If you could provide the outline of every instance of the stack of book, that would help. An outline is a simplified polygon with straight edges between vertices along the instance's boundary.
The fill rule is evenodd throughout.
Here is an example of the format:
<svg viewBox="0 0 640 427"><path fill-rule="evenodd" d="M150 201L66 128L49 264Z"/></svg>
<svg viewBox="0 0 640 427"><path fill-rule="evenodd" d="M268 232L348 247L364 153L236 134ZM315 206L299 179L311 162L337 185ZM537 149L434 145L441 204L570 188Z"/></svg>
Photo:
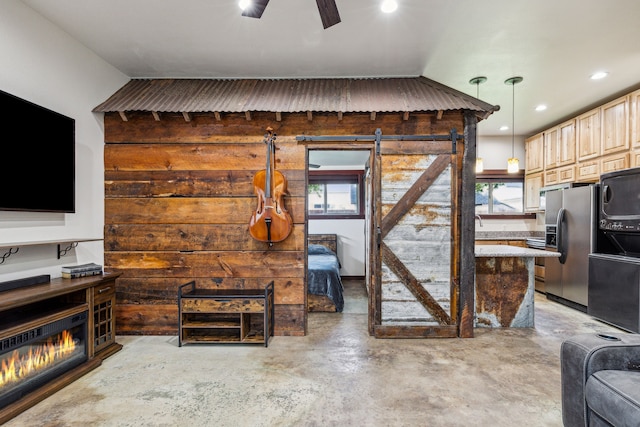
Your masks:
<svg viewBox="0 0 640 427"><path fill-rule="evenodd" d="M100 275L104 272L103 271L102 266L94 263L90 263L86 264L70 266L62 266L62 278L77 278L89 276Z"/></svg>

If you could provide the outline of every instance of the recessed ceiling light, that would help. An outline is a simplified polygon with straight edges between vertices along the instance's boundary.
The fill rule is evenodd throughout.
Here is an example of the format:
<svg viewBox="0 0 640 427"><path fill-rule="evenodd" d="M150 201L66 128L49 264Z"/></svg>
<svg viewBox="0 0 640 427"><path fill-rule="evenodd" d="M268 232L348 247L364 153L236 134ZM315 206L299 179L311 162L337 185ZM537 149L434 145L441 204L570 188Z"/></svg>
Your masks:
<svg viewBox="0 0 640 427"><path fill-rule="evenodd" d="M381 5L381 10L385 13L391 13L395 11L397 9L398 5L396 1L394 0L384 0Z"/></svg>
<svg viewBox="0 0 640 427"><path fill-rule="evenodd" d="M506 125L504 125L500 127L499 130L501 131L505 131L509 129L510 128Z"/></svg>
<svg viewBox="0 0 640 427"><path fill-rule="evenodd" d="M590 78L593 80L598 80L604 78L608 75L608 72L602 71L601 71L593 74L592 74Z"/></svg>
<svg viewBox="0 0 640 427"><path fill-rule="evenodd" d="M239 0L238 4L241 9L244 10L248 8L251 5L252 1L250 0Z"/></svg>
<svg viewBox="0 0 640 427"><path fill-rule="evenodd" d="M547 109L547 106L543 104L541 104L535 107L536 112L537 111L543 111Z"/></svg>

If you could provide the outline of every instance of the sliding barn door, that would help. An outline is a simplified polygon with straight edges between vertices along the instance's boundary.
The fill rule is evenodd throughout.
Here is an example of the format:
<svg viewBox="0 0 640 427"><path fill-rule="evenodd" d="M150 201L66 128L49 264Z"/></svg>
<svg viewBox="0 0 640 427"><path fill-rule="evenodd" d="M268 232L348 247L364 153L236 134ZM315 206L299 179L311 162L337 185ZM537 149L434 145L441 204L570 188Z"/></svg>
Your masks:
<svg viewBox="0 0 640 427"><path fill-rule="evenodd" d="M372 279L374 283L373 308L370 319L374 335L381 338L426 337L457 337L456 304L458 290L456 276L457 255L454 246L457 223L457 159L452 141L406 141L382 140L377 151L374 164L374 185L375 201L372 250L372 262L377 273Z"/></svg>

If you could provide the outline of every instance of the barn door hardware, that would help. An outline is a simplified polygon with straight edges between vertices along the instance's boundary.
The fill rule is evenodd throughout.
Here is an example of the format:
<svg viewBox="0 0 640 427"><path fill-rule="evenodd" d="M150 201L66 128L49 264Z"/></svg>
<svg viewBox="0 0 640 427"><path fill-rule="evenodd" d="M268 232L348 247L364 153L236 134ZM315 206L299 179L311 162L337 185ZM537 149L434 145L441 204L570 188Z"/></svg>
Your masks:
<svg viewBox="0 0 640 427"><path fill-rule="evenodd" d="M464 139L463 135L458 134L454 127L448 134L430 135L382 135L382 130L377 128L374 135L369 135L315 136L300 135L295 137L298 142L325 142L329 143L338 142L373 142L376 146L376 154L380 154L381 146L381 141L385 140L394 141L452 141L451 153L456 154L456 141Z"/></svg>

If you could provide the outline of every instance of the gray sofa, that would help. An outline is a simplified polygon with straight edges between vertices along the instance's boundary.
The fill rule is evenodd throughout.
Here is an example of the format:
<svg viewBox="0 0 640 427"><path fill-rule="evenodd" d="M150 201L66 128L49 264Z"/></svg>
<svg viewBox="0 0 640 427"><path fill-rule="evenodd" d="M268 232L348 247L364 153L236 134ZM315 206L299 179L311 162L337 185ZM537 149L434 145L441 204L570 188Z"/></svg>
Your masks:
<svg viewBox="0 0 640 427"><path fill-rule="evenodd" d="M630 426L640 427L640 334L622 333L586 334L577 335L565 340L561 347L562 411L564 427L605 426L625 427Z"/></svg>

